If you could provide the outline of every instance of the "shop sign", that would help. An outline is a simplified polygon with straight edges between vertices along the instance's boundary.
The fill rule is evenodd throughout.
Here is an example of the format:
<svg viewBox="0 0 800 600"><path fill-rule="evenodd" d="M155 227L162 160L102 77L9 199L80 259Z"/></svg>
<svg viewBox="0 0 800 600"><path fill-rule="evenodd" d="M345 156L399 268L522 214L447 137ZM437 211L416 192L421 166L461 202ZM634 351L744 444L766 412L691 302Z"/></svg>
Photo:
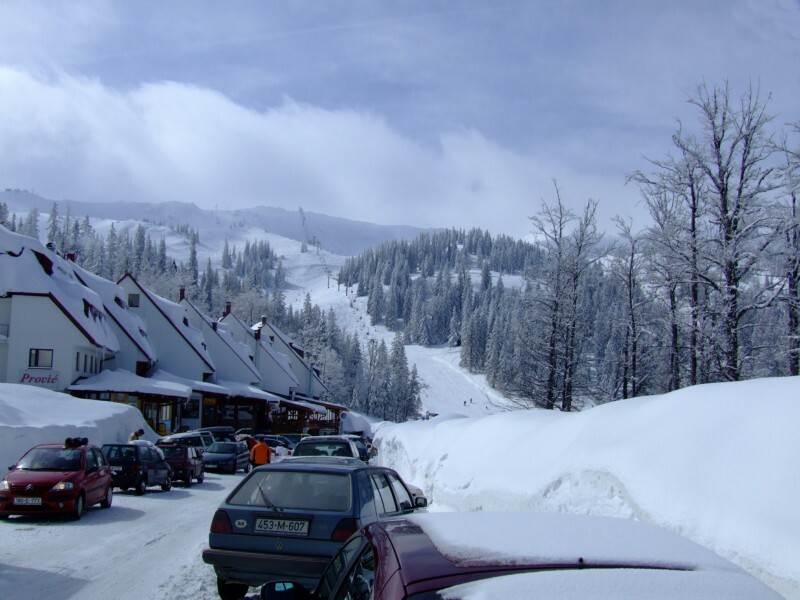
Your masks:
<svg viewBox="0 0 800 600"><path fill-rule="evenodd" d="M59 381L60 373L56 371L36 369L22 370L19 380L19 383L29 385L34 385L49 388L60 389Z"/></svg>

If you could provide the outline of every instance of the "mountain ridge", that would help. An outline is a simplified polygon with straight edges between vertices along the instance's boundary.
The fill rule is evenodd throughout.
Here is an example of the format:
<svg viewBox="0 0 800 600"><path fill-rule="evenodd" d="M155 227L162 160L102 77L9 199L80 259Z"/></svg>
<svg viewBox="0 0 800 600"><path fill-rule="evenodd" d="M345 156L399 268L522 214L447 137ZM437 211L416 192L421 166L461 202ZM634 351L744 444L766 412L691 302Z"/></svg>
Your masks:
<svg viewBox="0 0 800 600"><path fill-rule="evenodd" d="M422 233L434 230L407 225L384 225L347 219L298 209L294 211L283 208L263 206L235 210L204 209L191 202L172 201L159 203L135 202L119 202L97 203L67 199L55 200L41 196L32 191L7 188L0 192L0 202L5 203L11 212L24 216L34 207L40 212L49 214L55 201L60 216L65 215L68 209L71 216L79 219L86 215L94 218L118 221L133 220L165 225L169 227L188 226L199 231L203 240L203 231L212 223L214 231L226 227L230 229L258 229L297 241L316 242L328 252L344 256L352 256L387 241L413 238Z"/></svg>

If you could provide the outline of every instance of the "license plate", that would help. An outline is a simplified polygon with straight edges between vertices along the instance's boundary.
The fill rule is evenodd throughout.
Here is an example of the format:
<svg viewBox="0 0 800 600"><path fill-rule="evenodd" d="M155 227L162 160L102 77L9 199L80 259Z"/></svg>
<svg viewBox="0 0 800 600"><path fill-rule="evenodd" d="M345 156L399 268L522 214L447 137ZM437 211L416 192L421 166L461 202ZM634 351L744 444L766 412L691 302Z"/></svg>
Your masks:
<svg viewBox="0 0 800 600"><path fill-rule="evenodd" d="M113 472L118 472L122 471L122 467L120 466L111 466L110 469Z"/></svg>
<svg viewBox="0 0 800 600"><path fill-rule="evenodd" d="M255 522L255 531L273 533L281 533L302 536L308 536L309 521L305 520L276 519L268 518L257 518Z"/></svg>
<svg viewBox="0 0 800 600"><path fill-rule="evenodd" d="M42 499L38 497L14 497L14 505L42 505Z"/></svg>

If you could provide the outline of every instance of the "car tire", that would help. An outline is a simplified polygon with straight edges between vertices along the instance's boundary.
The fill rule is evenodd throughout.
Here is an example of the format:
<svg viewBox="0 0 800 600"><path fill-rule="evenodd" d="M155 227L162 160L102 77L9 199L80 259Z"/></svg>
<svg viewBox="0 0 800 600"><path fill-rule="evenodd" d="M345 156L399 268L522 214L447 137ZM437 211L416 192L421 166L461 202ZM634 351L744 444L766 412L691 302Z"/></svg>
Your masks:
<svg viewBox="0 0 800 600"><path fill-rule="evenodd" d="M85 499L82 493L78 495L78 496L75 502L75 505L70 515L73 520L79 520L83 514L84 508Z"/></svg>
<svg viewBox="0 0 800 600"><path fill-rule="evenodd" d="M101 508L106 509L111 507L113 500L113 486L109 485L104 500L100 504Z"/></svg>
<svg viewBox="0 0 800 600"><path fill-rule="evenodd" d="M7 514L0 514L0 521L7 520L9 519L9 515Z"/></svg>
<svg viewBox="0 0 800 600"><path fill-rule="evenodd" d="M167 475L166 479L162 485L161 486L162 491L170 491L170 490L172 486L172 479L170 475Z"/></svg>
<svg viewBox="0 0 800 600"><path fill-rule="evenodd" d="M219 596L221 600L240 600L244 599L249 589L249 585L242 583L229 583L225 580L218 578L217 581L217 587Z"/></svg>
<svg viewBox="0 0 800 600"><path fill-rule="evenodd" d="M184 481L184 484L187 488L192 486L192 478L191 471Z"/></svg>
<svg viewBox="0 0 800 600"><path fill-rule="evenodd" d="M146 477L142 477L137 483L135 487L135 494L140 496L145 494L147 490L147 481Z"/></svg>
<svg viewBox="0 0 800 600"><path fill-rule="evenodd" d="M196 479L198 484L202 484L204 480L204 472L201 472L197 477Z"/></svg>

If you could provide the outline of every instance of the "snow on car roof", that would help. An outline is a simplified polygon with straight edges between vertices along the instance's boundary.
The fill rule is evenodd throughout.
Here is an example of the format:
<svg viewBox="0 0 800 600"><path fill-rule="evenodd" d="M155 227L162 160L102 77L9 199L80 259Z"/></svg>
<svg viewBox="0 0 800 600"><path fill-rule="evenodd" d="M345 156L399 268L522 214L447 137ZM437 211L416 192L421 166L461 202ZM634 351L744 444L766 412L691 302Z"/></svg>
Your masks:
<svg viewBox="0 0 800 600"><path fill-rule="evenodd" d="M524 512L442 512L413 514L406 517L421 527L441 554L458 566L477 566L485 564L570 564L589 566L596 564L609 564L639 567L643 566L680 569L693 569L701 566L726 569L737 569L731 563L697 544L670 532L652 525L627 519L558 513Z"/></svg>
<svg viewBox="0 0 800 600"><path fill-rule="evenodd" d="M557 598L561 600L582 600L589 598L596 600L619 600L649 598L658 598L662 600L705 600L709 598L724 598L728 600L749 600L756 597L762 600L779 600L780 596L746 573L717 570L682 571L661 569L572 569L532 572L500 576L459 585L440 591L440 597L444 599L481 600L488 598Z"/></svg>

